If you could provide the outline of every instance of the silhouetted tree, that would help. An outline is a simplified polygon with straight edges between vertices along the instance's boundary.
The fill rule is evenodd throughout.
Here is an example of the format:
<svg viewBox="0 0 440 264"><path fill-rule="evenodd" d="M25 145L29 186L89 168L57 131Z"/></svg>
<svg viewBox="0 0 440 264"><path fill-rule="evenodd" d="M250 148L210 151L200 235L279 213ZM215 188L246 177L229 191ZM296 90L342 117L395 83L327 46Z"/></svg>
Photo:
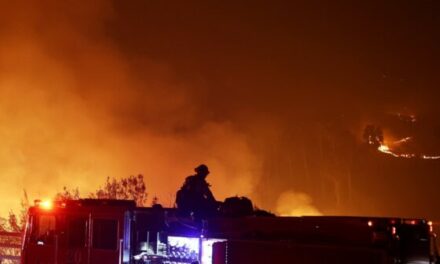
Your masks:
<svg viewBox="0 0 440 264"><path fill-rule="evenodd" d="M23 225L20 224L20 220L18 220L16 214L12 211L10 211L9 214L8 223L11 230L11 231L15 232L19 232L23 231Z"/></svg>
<svg viewBox="0 0 440 264"><path fill-rule="evenodd" d="M80 195L79 190L78 188L73 189L69 189L65 186L64 186L62 191L56 194L55 196L55 200L73 200L80 199Z"/></svg>
<svg viewBox="0 0 440 264"><path fill-rule="evenodd" d="M146 188L143 175L139 174L138 176L130 176L126 178L118 179L108 177L104 186L100 188L94 193L90 194L90 198L105 199L121 199L134 200L138 206L146 206L147 197Z"/></svg>
<svg viewBox="0 0 440 264"><path fill-rule="evenodd" d="M146 187L143 175L139 175L137 176L130 176L125 178L119 179L107 177L105 184L96 191L89 194L87 198L102 199L119 199L134 200L138 206L145 206L147 199ZM63 187L63 191L56 193L55 200L73 200L82 198L78 188L72 189L66 188L68 187Z"/></svg>
<svg viewBox="0 0 440 264"><path fill-rule="evenodd" d="M0 230L2 231L21 232L24 230L25 222L26 224L27 211L29 207L29 203L28 196L26 191L23 191L23 196L21 200L21 208L17 216L16 212L10 211L7 219L3 219L0 223Z"/></svg>
<svg viewBox="0 0 440 264"><path fill-rule="evenodd" d="M24 230L27 213L27 210L29 206L28 197L26 191L24 191L24 195L21 201L21 209L18 215L11 210L7 219L3 218L0 219L0 231L5 232L15 232L22 233ZM14 245L19 246L21 243L21 237L4 235L0 237L1 242L6 245ZM20 256L20 247L13 247L5 246L0 248L0 254L3 255ZM7 260L0 260L0 263L14 263L13 261Z"/></svg>

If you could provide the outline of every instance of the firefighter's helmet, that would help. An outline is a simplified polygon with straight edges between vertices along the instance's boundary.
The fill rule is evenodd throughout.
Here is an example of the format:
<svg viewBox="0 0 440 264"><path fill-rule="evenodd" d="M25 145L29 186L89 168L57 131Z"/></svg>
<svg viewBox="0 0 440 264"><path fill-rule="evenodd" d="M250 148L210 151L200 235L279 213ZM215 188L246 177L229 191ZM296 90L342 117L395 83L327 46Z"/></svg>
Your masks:
<svg viewBox="0 0 440 264"><path fill-rule="evenodd" d="M208 168L205 164L202 164L198 166L194 169L197 174L207 174L209 173L209 169Z"/></svg>

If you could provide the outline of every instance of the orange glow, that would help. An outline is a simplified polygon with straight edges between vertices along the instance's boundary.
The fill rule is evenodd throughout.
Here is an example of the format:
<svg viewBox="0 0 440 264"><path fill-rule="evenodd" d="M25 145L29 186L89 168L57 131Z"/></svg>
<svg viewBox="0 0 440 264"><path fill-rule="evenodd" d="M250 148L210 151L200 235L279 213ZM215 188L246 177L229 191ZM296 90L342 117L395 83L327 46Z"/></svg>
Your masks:
<svg viewBox="0 0 440 264"><path fill-rule="evenodd" d="M37 205L41 208L45 210L49 210L53 209L53 202L50 200L45 200L43 201L42 201Z"/></svg>
<svg viewBox="0 0 440 264"><path fill-rule="evenodd" d="M107 27L107 16L114 16L110 1L99 1L71 6L63 1L49 0L40 5L16 1L1 6L2 38L0 53L0 131L2 138L2 147L0 153L2 184L0 188L0 216L6 216L10 210L17 212L20 208L20 200L24 188L32 201L36 197L52 197L64 187L79 189L81 196L85 197L103 185L107 176L117 178L140 174L144 174L150 197L157 196L163 206L173 206L176 192L186 177L193 173L193 167L205 162L213 173L207 178L218 201L234 195L252 196L262 174L261 156L253 149L246 133L229 120L205 117L205 104L199 104L200 99L192 83L182 82L168 66L158 64L147 56L134 60L121 52L118 44L113 42L102 29ZM250 125L258 128L259 133L279 131L273 128L271 119L260 126L259 118Z"/></svg>
<svg viewBox="0 0 440 264"><path fill-rule="evenodd" d="M278 199L276 209L276 213L282 216L302 216L319 215L323 215L313 204L311 197L305 193L292 191L288 191L281 194Z"/></svg>
<svg viewBox="0 0 440 264"><path fill-rule="evenodd" d="M0 3L1 38L0 55L0 130L2 141L0 152L0 216L8 216L8 211L20 212L23 189L31 201L36 197L53 197L65 187L78 190L83 199L105 184L106 177L118 178L141 174L145 176L149 206L154 196L165 207L173 207L177 190L198 164L207 163L211 172L207 179L217 200L232 196L247 196L260 208L284 215L354 214L383 215L387 207L401 211L402 215L412 215L404 202L397 206L384 200L394 196L385 192L370 195L370 189L383 186L379 172L394 172L385 181L396 178L400 173L370 164L405 157L391 140L382 142L384 137L377 135L369 142L375 145L365 149L356 139L356 132L366 118L374 121L378 112L388 109L388 94L380 98L364 96L364 92L351 93L352 86L369 92L377 69L367 75L351 54L338 60L338 64L354 67L329 68L323 65L316 68L314 61L330 60L329 65L334 66L333 58L319 52L332 51L346 35L338 26L330 27L343 37L332 36L330 41L335 44L316 43L315 38L322 37L320 20L306 19L305 35L285 21L277 19L269 27L276 26L275 30L260 26L258 7L250 13L230 12L224 8L225 22L204 10L185 19L166 11L168 17L145 15L145 11L154 13L161 5L143 5L138 9L104 0L82 2L49 0L31 4L23 0ZM416 121L415 116L392 112L407 123ZM249 49L247 43L249 34L258 38L253 41L259 45ZM270 6L270 10L283 16L288 9ZM406 144L415 138L402 138L400 133L395 144ZM302 16L291 15L293 25L301 24ZM205 28L220 28L207 38ZM179 13L188 14L179 8L194 9L187 4L176 7ZM436 159L440 156L423 156L424 159ZM296 54L290 50L303 50L308 52ZM394 85L393 77L383 83ZM180 45L172 45L177 37ZM376 150L380 143L383 153Z"/></svg>

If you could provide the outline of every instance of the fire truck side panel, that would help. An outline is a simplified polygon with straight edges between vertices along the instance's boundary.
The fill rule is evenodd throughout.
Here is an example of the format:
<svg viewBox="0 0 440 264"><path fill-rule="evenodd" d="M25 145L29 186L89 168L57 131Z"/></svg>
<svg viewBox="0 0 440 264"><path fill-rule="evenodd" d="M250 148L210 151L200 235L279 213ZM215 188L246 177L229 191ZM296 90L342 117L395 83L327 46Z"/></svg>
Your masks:
<svg viewBox="0 0 440 264"><path fill-rule="evenodd" d="M392 259L388 258L385 251L381 250L362 247L336 246L311 245L297 244L291 244L279 242L257 241L228 241L215 243L213 247L213 264L234 264L251 263L255 264L276 263L281 263L320 264L324 263L329 264L350 264L354 263L361 264L386 264L393 263Z"/></svg>
<svg viewBox="0 0 440 264"><path fill-rule="evenodd" d="M22 254L22 264L87 264L98 263L115 264L119 263L120 255L120 243L123 237L124 213L130 206L102 206L101 204L93 205L88 204L84 206L80 204L54 208L50 210L43 210L35 206L29 210L28 230L26 232Z"/></svg>
<svg viewBox="0 0 440 264"><path fill-rule="evenodd" d="M30 234L24 239L28 242L22 254L22 261L27 264L36 263L41 264L56 263L56 260L59 256L58 246L59 240L59 236L55 234L57 229L61 222L61 218L58 218L52 214L41 214L37 215L32 215L29 217L30 223Z"/></svg>
<svg viewBox="0 0 440 264"><path fill-rule="evenodd" d="M91 216L90 225L89 246L89 256L90 260L89 263L100 263L117 264L119 261L119 257L120 240L122 239L123 229L123 217L120 215L98 214L92 212Z"/></svg>

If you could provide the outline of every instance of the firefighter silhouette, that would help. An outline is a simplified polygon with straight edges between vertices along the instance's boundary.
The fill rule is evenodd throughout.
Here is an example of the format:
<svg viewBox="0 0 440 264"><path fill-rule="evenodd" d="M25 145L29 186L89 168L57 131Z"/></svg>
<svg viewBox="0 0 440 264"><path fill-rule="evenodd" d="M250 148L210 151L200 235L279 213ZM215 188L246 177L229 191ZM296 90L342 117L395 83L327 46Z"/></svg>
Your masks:
<svg viewBox="0 0 440 264"><path fill-rule="evenodd" d="M196 174L187 177L183 185L176 195L176 203L178 211L181 216L192 216L195 218L204 218L215 215L217 212L218 207L218 203L215 199L210 189L210 184L206 182L206 178L209 173L209 170L207 166L202 164L195 168Z"/></svg>

